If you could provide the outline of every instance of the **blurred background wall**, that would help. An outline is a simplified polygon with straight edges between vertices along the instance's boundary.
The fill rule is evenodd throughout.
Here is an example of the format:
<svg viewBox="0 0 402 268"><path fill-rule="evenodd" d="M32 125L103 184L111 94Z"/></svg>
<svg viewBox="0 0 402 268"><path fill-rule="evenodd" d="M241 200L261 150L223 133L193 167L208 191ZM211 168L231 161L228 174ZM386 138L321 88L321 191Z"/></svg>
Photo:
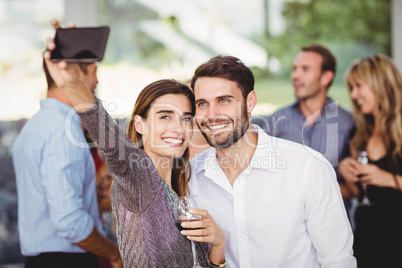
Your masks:
<svg viewBox="0 0 402 268"><path fill-rule="evenodd" d="M17 227L17 206L14 175L11 160L13 141L26 120L39 110L39 100L46 96L46 84L42 69L42 55L46 39L55 35L49 23L51 19L58 18L64 27L73 22L78 26L109 25L111 30L104 60L98 67L99 85L97 91L98 96L105 101L109 111L116 119L129 116L138 93L147 84L160 78L173 78L183 81L190 79L196 66L218 54L229 54L238 57L251 67L256 77L256 88L259 102L254 114L268 114L280 107L293 102L293 91L289 78L293 60L302 45L318 42L330 48L338 59L338 71L335 83L330 90L330 94L341 106L350 109L350 102L343 80L346 69L357 58L377 53L391 55L402 70L402 1L398 0L227 0L84 0L0 0L0 267L17 267L22 260L19 251Z"/></svg>

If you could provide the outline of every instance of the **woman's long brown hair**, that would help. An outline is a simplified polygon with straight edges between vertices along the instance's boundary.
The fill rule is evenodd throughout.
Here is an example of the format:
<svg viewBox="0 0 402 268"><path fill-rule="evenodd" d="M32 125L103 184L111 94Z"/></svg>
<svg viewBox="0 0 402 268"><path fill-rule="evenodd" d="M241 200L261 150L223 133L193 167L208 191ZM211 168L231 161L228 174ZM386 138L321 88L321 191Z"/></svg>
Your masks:
<svg viewBox="0 0 402 268"><path fill-rule="evenodd" d="M142 135L136 131L134 126L135 120L135 116L138 115L145 119L147 118L147 113L153 102L160 97L167 94L181 94L187 97L191 103L192 113L194 116L195 108L195 102L193 93L187 86L174 80L164 79L152 83L145 87L138 96L128 125L127 132L128 137L139 147L143 149L142 139ZM189 152L188 147L181 158L176 159L173 163L174 166L172 172L172 187L180 197L188 193L188 182L190 178Z"/></svg>

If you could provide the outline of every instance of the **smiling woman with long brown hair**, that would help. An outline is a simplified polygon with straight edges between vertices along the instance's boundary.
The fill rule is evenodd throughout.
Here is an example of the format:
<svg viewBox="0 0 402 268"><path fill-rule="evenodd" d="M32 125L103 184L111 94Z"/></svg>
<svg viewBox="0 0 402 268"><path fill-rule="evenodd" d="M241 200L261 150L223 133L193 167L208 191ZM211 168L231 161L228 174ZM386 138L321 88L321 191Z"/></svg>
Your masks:
<svg viewBox="0 0 402 268"><path fill-rule="evenodd" d="M345 179L345 184L352 196L359 196L360 202L363 198L365 188L370 204L358 207L355 216L355 235L354 250L358 263L358 267L402 267L402 261L399 255L402 250L402 133L402 78L397 68L389 57L382 55L375 55L370 57L359 59L351 66L346 76L346 81L352 101L353 113L356 127L352 132L350 138L350 146L351 156L343 160L339 165L339 171ZM368 164L364 165L358 162L355 155L362 151L366 151L368 156Z"/></svg>
<svg viewBox="0 0 402 268"><path fill-rule="evenodd" d="M93 95L79 78L77 64L67 64L66 62L54 63L50 61L50 54L47 50L44 55L49 72L56 83L63 91L78 114L83 124L100 149L107 164L108 169L114 180L112 192L112 206L116 221L118 242L121 256L125 267L190 267L194 264L190 240L203 243L197 243L198 258L202 266L208 266L210 263L224 263L225 235L206 210L196 209L191 213L202 216L200 220L185 223L188 229L180 231L176 224L173 213L173 206L179 195L187 195L188 138L191 132L192 120L195 111L193 94L187 86L173 80L160 80L152 83L145 87L138 96L128 128L128 136L122 132L97 99ZM172 172L174 159L181 159L181 166ZM48 40L48 50L54 50L54 41Z"/></svg>

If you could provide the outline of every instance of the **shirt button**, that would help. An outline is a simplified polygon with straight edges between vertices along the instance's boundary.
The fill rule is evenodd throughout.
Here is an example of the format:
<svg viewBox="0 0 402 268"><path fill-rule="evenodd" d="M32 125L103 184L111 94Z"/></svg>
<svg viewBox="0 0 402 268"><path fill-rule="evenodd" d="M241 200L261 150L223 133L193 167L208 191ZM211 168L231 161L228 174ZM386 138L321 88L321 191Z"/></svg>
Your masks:
<svg viewBox="0 0 402 268"><path fill-rule="evenodd" d="M245 235L241 234L240 237L242 239L246 238L245 237Z"/></svg>

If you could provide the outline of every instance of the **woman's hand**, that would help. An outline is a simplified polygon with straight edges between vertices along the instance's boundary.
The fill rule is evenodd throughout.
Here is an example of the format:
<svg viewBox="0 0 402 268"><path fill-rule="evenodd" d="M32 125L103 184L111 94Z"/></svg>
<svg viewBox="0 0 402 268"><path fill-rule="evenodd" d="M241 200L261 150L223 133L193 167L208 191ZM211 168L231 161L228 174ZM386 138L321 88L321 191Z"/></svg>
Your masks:
<svg viewBox="0 0 402 268"><path fill-rule="evenodd" d="M44 58L47 66L52 77L58 87L64 87L64 86L80 82L79 69L78 64L68 64L64 61L56 62L51 62L51 53L55 48L56 46L53 39L49 38L47 41L47 49L44 54ZM62 28L58 21L59 20L51 20L51 24L54 30ZM69 28L75 28L75 25L70 25Z"/></svg>
<svg viewBox="0 0 402 268"><path fill-rule="evenodd" d="M363 183L367 185L373 185L381 187L387 187L396 188L396 185L392 174L391 173L381 169L377 166L372 164L369 164L365 165L360 165L357 169L357 170L359 174L364 174L360 178L361 183Z"/></svg>
<svg viewBox="0 0 402 268"><path fill-rule="evenodd" d="M188 239L198 242L207 242L211 244L211 246L218 246L225 247L225 235L221 229L216 223L212 217L206 210L202 209L191 209L190 212L194 215L198 215L202 216L202 220L189 222L184 222L181 224L183 228L193 229L195 230L184 230L180 233L187 236Z"/></svg>
<svg viewBox="0 0 402 268"><path fill-rule="evenodd" d="M50 74L54 81L57 87L62 88L71 87L75 87L82 83L80 79L79 70L78 64L74 63L67 63L63 61L57 62L51 62L51 51L54 50L55 46L53 39L48 39L47 44L47 51L45 51L43 56L48 69Z"/></svg>
<svg viewBox="0 0 402 268"><path fill-rule="evenodd" d="M57 87L62 88L68 86L73 86L81 81L80 80L79 69L78 64L74 63L67 64L65 61L55 62L51 62L51 53L55 48L56 46L53 39L49 38L47 41L47 49L43 55L45 62L50 74L54 81ZM51 22L55 29L60 28L60 24Z"/></svg>
<svg viewBox="0 0 402 268"><path fill-rule="evenodd" d="M193 241L200 242L207 242L211 244L211 248L209 254L209 260L214 263L221 264L225 262L225 236L222 230L212 217L206 210L202 209L191 209L189 213L202 216L202 220L198 221L188 222L184 222L181 224L183 228L189 228L189 229L181 231L182 234L187 236L188 239Z"/></svg>
<svg viewBox="0 0 402 268"><path fill-rule="evenodd" d="M362 165L358 162L358 161L351 157L346 157L348 158L344 158L339 164L338 167L338 171L344 179L348 182L354 183L359 181L358 175L359 175L358 167Z"/></svg>
<svg viewBox="0 0 402 268"><path fill-rule="evenodd" d="M49 72L57 87L63 90L70 102L72 107L78 111L84 111L89 109L93 104L95 99L89 88L85 84L81 79L79 67L77 63L66 63L65 61L55 62L51 62L51 53L55 48L55 44L53 39L47 39L47 49L43 55L44 60ZM53 28L56 30L62 27L56 19L51 22ZM74 25L70 25L70 28L76 27Z"/></svg>

